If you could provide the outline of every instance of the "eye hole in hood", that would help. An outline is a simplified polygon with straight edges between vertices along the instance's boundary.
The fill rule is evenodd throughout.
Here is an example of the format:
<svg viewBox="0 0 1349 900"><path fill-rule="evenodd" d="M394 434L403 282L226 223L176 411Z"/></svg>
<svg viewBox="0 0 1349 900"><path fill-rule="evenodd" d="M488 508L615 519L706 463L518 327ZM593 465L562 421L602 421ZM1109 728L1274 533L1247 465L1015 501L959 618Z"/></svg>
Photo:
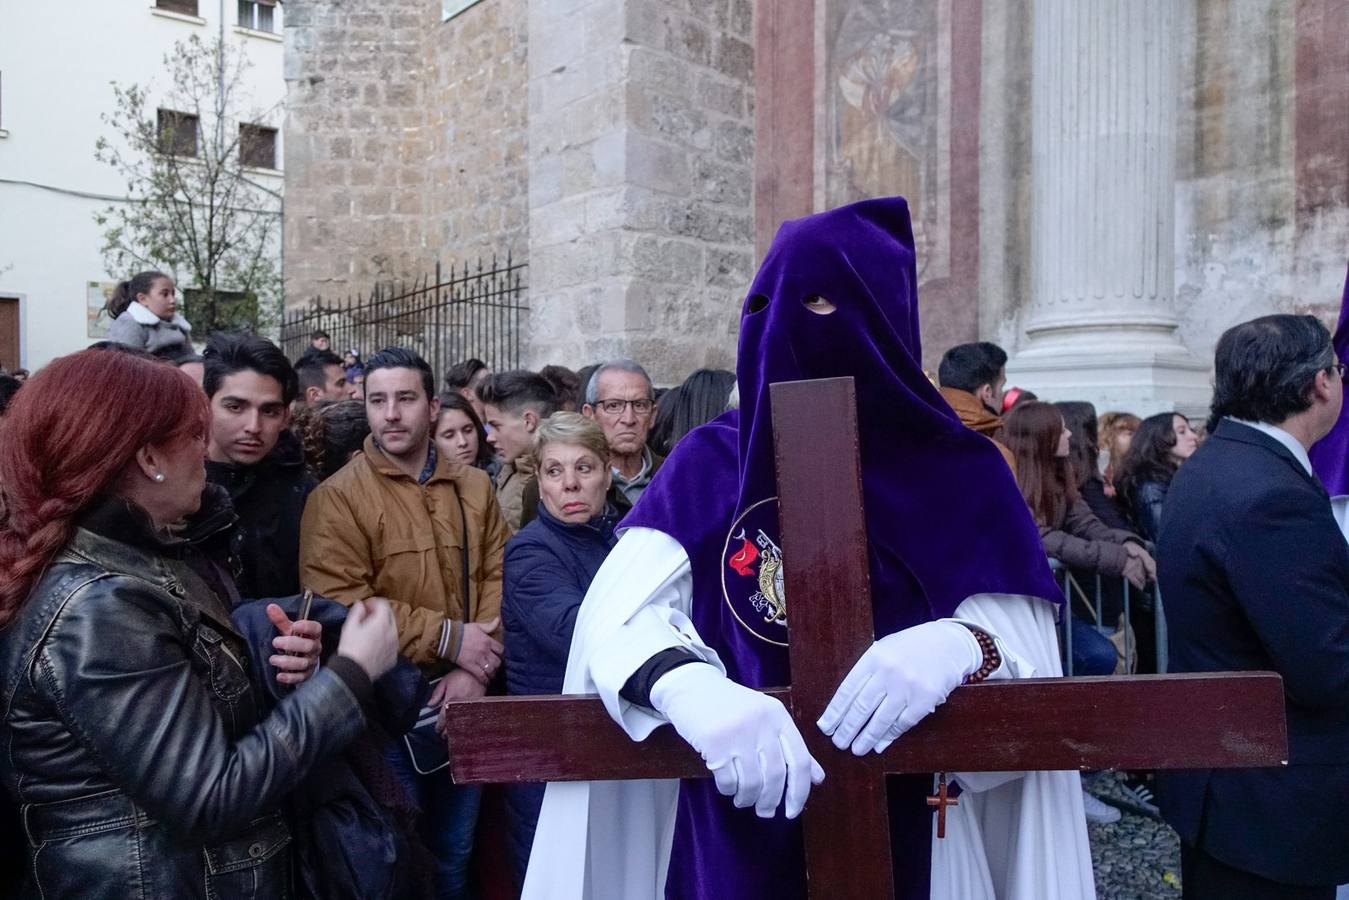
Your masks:
<svg viewBox="0 0 1349 900"><path fill-rule="evenodd" d="M822 316L831 314L837 310L836 305L822 295L816 294L812 294L803 298L802 302L805 307L811 312Z"/></svg>

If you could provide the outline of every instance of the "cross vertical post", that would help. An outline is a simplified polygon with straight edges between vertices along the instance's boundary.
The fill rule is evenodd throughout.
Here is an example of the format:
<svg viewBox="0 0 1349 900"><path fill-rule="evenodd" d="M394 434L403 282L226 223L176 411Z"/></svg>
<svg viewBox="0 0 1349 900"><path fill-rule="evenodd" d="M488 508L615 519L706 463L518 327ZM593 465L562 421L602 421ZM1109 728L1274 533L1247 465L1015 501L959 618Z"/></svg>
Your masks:
<svg viewBox="0 0 1349 900"><path fill-rule="evenodd" d="M839 752L813 722L822 714L843 678L874 640L866 529L863 505L855 390L852 378L782 383L770 386L787 604L792 685L789 707L815 759L829 761L825 783L813 789L804 822L808 887L811 898L828 896L840 900L870 900L894 895L886 785L870 760Z"/></svg>

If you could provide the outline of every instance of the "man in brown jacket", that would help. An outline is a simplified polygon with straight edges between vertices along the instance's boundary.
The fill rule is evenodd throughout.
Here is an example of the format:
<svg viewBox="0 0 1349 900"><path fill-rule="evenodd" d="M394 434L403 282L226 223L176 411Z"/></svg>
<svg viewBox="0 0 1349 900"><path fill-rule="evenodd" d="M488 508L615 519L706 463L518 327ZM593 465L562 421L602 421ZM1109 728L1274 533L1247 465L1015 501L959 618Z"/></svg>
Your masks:
<svg viewBox="0 0 1349 900"><path fill-rule="evenodd" d="M396 617L402 653L430 678L440 677L428 705L483 696L501 661L500 614L504 546L510 535L487 475L479 469L439 459L430 435L439 407L430 366L412 351L394 347L373 355L366 363L365 404L371 432L361 453L311 493L302 522L300 556L302 584L320 594L348 605L372 596L387 597ZM441 896L464 896L479 796L476 788L452 785L443 771L427 776L414 770L400 741L388 760L422 809L422 837L438 861L437 886Z"/></svg>
<svg viewBox="0 0 1349 900"><path fill-rule="evenodd" d="M989 438L995 445L1014 474L1016 470L1013 456L1009 448L1001 442L1002 422L1000 415L1005 377L1006 353L995 344L988 342L955 345L945 353L940 363L938 373L940 392L965 426Z"/></svg>

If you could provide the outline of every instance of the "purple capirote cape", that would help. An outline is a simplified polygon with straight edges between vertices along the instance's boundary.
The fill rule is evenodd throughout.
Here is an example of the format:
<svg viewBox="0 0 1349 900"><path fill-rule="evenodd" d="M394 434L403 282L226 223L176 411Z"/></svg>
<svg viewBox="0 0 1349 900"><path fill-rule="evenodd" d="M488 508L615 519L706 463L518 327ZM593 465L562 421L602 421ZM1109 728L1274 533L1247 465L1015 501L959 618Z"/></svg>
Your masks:
<svg viewBox="0 0 1349 900"><path fill-rule="evenodd" d="M1315 472L1330 495L1335 496L1349 494L1349 403L1346 403L1335 426L1329 434L1311 448L1309 455ZM1332 340L1339 360L1342 364L1349 364L1349 273L1347 276L1338 324Z"/></svg>
<svg viewBox="0 0 1349 900"><path fill-rule="evenodd" d="M785 622L772 625L734 589L768 545L753 542L761 532L776 541L776 505L759 505L776 495L769 385L776 382L839 376L855 377L876 634L880 636L946 616L974 593L1013 593L1062 601L1031 516L1007 466L991 442L963 426L922 371L912 231L907 203L896 198L866 201L782 225L751 288L742 312L737 371L742 408L692 432L681 441L622 525L654 528L674 536L691 558L693 584L692 619L702 638L720 654L732 679L756 689L789 683ZM804 896L805 884L800 826L781 817L764 821L717 793L710 778L683 783L666 895L672 898L791 898ZM891 821L898 897L928 897L931 814L922 799L931 787L930 776L891 779ZM804 304L817 295L836 305L833 314L819 315Z"/></svg>

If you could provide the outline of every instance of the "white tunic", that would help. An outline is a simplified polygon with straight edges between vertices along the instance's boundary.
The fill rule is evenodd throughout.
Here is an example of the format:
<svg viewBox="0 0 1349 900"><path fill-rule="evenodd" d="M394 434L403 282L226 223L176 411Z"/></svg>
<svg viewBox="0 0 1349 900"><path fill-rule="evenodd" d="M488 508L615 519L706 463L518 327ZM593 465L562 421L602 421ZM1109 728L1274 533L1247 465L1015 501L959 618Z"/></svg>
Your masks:
<svg viewBox="0 0 1349 900"><path fill-rule="evenodd" d="M943 900L1078 900L1095 896L1078 772L955 774L963 790L959 805L947 811L947 838L933 841L931 897ZM628 528L595 577L578 614L564 684L565 694L599 693L613 719L635 740L641 740L666 721L653 711L628 703L618 695L629 676L657 651L683 645L724 672L716 653L703 643L690 621L693 576L683 546L662 532L645 528ZM547 786L522 900L662 900L673 836L679 781L650 781L554 783ZM1052 605L1030 597L981 595L965 600L955 615L996 635L1006 663L993 677L1057 676L1061 674Z"/></svg>

